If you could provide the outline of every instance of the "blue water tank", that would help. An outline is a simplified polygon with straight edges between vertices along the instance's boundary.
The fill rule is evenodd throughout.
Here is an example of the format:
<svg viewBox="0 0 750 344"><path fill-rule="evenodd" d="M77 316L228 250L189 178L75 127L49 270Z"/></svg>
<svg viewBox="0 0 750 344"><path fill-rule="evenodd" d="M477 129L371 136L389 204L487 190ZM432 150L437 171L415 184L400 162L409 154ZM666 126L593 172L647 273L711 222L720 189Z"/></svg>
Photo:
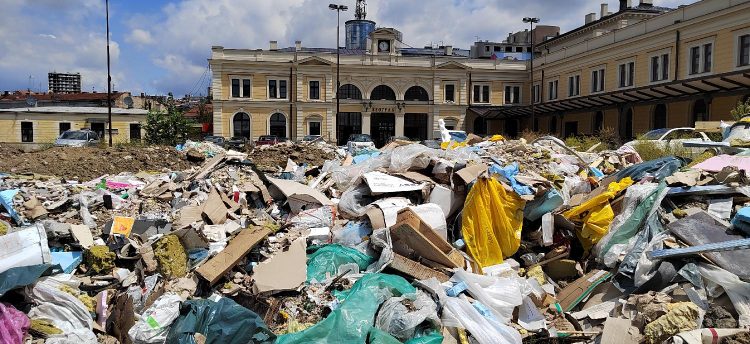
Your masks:
<svg viewBox="0 0 750 344"><path fill-rule="evenodd" d="M370 33L375 30L375 22L368 20L350 20L345 23L346 31L346 49L363 50L367 49L366 45L367 43L367 39Z"/></svg>

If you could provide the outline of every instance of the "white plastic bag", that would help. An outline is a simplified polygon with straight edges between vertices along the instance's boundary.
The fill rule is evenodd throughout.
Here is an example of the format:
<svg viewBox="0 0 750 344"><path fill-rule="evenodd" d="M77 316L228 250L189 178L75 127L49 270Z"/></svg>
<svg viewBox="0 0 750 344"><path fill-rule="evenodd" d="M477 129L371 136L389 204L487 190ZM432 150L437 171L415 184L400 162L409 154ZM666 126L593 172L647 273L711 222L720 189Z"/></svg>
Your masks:
<svg viewBox="0 0 750 344"><path fill-rule="evenodd" d="M745 328L750 328L750 283L740 280L738 276L732 273L713 265L701 263L698 266L700 273L707 282L707 288L709 296L714 297L719 297L722 293L718 290L717 285L722 287L732 302L739 316L739 326Z"/></svg>
<svg viewBox="0 0 750 344"><path fill-rule="evenodd" d="M514 308L522 304L524 296L517 277L505 278L485 276L470 273L460 269L456 269L455 273L451 279L452 281L459 282L463 281L467 284L469 294L484 305L491 309L494 315L503 323L507 323L512 319Z"/></svg>
<svg viewBox="0 0 750 344"><path fill-rule="evenodd" d="M63 274L50 277L46 277L41 279L32 286L26 287L26 293L33 302L37 305L29 311L28 316L32 319L40 319L48 321L64 332L62 338L68 335L83 338L92 338L96 344L96 337L91 330L93 321L86 306L76 297L66 292L62 291L61 287L65 286L72 287L71 283L77 286L78 283L70 279L70 275ZM87 343L91 341L77 342L80 343ZM66 342L59 338L60 342Z"/></svg>
<svg viewBox="0 0 750 344"><path fill-rule="evenodd" d="M522 339L520 333L515 329L509 326L491 320L481 315L468 301L458 298L451 297L446 299L445 308L443 314L443 325L449 327L456 327L466 329L479 344L522 344Z"/></svg>
<svg viewBox="0 0 750 344"><path fill-rule="evenodd" d="M437 150L429 148L420 144L411 144L395 148L391 154L391 157L389 171L394 172L406 172L411 169L420 170L428 167L432 158L438 155Z"/></svg>
<svg viewBox="0 0 750 344"><path fill-rule="evenodd" d="M166 339L168 333L169 327L179 315L179 308L182 300L177 294L165 294L155 301L153 305L142 314L140 319L128 332L130 339L136 344L163 343Z"/></svg>

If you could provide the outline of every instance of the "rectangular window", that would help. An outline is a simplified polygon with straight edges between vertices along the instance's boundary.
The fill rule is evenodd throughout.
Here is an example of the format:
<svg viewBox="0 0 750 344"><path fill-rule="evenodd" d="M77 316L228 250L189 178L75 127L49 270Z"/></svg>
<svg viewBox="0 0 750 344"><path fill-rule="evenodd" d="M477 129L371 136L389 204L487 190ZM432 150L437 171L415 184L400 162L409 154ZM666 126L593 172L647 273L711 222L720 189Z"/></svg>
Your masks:
<svg viewBox="0 0 750 344"><path fill-rule="evenodd" d="M660 81L667 80L669 76L669 54L661 54L663 55L651 56L651 81L654 82Z"/></svg>
<svg viewBox="0 0 750 344"><path fill-rule="evenodd" d="M309 99L314 100L319 100L320 98L320 81L310 81L309 84Z"/></svg>
<svg viewBox="0 0 750 344"><path fill-rule="evenodd" d="M697 74L701 72L700 67L701 56L700 50L702 49L698 46L695 46L690 49L690 74Z"/></svg>
<svg viewBox="0 0 750 344"><path fill-rule="evenodd" d="M580 75L576 75L574 76L570 76L568 82L568 95L569 97L576 96L580 95Z"/></svg>
<svg viewBox="0 0 750 344"><path fill-rule="evenodd" d="M242 87L242 97L245 98L250 98L251 96L251 80L249 79L243 79L242 82L243 86Z"/></svg>
<svg viewBox="0 0 750 344"><path fill-rule="evenodd" d="M489 103L490 89L488 85L474 85L473 89L474 93L473 95L473 99L475 103Z"/></svg>
<svg viewBox="0 0 750 344"><path fill-rule="evenodd" d="M231 98L251 98L251 78L236 77L232 77L230 87Z"/></svg>
<svg viewBox="0 0 750 344"><path fill-rule="evenodd" d="M485 103L489 103L490 101L490 87L485 85L486 86L482 86L482 102Z"/></svg>
<svg viewBox="0 0 750 344"><path fill-rule="evenodd" d="M738 56L738 66L746 66L750 65L750 34L748 35L743 35L739 37Z"/></svg>
<svg viewBox="0 0 750 344"><path fill-rule="evenodd" d="M141 125L137 123L132 123L129 125L130 133L130 141L133 142L137 142L141 140Z"/></svg>
<svg viewBox="0 0 750 344"><path fill-rule="evenodd" d="M287 80L279 79L269 79L268 82L268 93L269 99L287 99Z"/></svg>
<svg viewBox="0 0 750 344"><path fill-rule="evenodd" d="M604 90L605 84L604 85L605 79L605 69L600 69L592 71L592 75L591 86L592 93L601 92Z"/></svg>
<svg viewBox="0 0 750 344"><path fill-rule="evenodd" d="M474 85L473 88L473 101L476 103L480 102L481 94L481 86L479 85Z"/></svg>
<svg viewBox="0 0 750 344"><path fill-rule="evenodd" d="M233 98L237 98L240 97L240 79L232 79L231 82L231 95Z"/></svg>
<svg viewBox="0 0 750 344"><path fill-rule="evenodd" d="M65 122L61 123L59 123L59 133L60 135L64 133L66 131L71 129L71 123Z"/></svg>
<svg viewBox="0 0 750 344"><path fill-rule="evenodd" d="M321 122L310 122L308 123L309 127L309 135L321 135Z"/></svg>
<svg viewBox="0 0 750 344"><path fill-rule="evenodd" d="M33 132L33 123L31 122L21 122L21 141L24 142L33 142L34 133Z"/></svg>
<svg viewBox="0 0 750 344"><path fill-rule="evenodd" d="M506 86L505 89L505 103L508 104L520 104L521 100L520 99L520 86Z"/></svg>
<svg viewBox="0 0 750 344"><path fill-rule="evenodd" d="M455 102L455 85L453 84L446 84L445 87L445 101L448 102Z"/></svg>
<svg viewBox="0 0 750 344"><path fill-rule="evenodd" d="M536 103L540 102L541 101L540 86L541 85L534 85L532 88L532 94L533 102Z"/></svg>
<svg viewBox="0 0 750 344"><path fill-rule="evenodd" d="M703 46L703 54L704 52L703 61L703 72L710 72L712 68L711 69L712 63L712 43L708 43Z"/></svg>
<svg viewBox="0 0 750 344"><path fill-rule="evenodd" d="M558 81L556 80L554 81L550 81L548 84L548 91L549 89L548 96L548 100L553 100L557 99L558 95L557 97Z"/></svg>
<svg viewBox="0 0 750 344"><path fill-rule="evenodd" d="M634 74L635 62L627 62L629 63L619 64L619 72L618 76L619 80L619 87L621 88L633 86L634 82Z"/></svg>

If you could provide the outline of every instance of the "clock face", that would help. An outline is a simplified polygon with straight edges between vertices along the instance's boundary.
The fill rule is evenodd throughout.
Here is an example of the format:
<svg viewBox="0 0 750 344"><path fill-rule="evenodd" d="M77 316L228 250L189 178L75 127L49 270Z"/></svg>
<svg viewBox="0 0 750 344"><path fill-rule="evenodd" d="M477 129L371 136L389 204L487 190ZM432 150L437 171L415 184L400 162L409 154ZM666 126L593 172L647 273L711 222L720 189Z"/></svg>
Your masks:
<svg viewBox="0 0 750 344"><path fill-rule="evenodd" d="M378 46L380 52L387 52L390 50L389 47L389 42L387 41L380 41Z"/></svg>

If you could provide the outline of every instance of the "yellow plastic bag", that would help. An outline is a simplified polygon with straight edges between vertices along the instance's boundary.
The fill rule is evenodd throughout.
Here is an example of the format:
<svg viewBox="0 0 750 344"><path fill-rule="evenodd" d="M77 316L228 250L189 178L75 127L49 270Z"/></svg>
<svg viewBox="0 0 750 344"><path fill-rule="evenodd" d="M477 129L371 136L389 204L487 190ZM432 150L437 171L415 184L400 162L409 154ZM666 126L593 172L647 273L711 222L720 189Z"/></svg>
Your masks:
<svg viewBox="0 0 750 344"><path fill-rule="evenodd" d="M504 258L515 254L520 244L523 215L523 210L526 202L513 192L506 191L502 184L494 178L479 178L467 196L462 217L462 230L465 242L469 253L482 268L502 263Z"/></svg>
<svg viewBox="0 0 750 344"><path fill-rule="evenodd" d="M606 192L596 196L578 206L563 213L563 216L569 220L582 225L582 229L576 234L587 251L605 235L607 234L609 227L614 218L614 213L611 207L610 202L617 194L633 184L633 180L629 177L623 179L619 182L610 183Z"/></svg>
<svg viewBox="0 0 750 344"><path fill-rule="evenodd" d="M449 142L442 142L440 147L444 150L453 150L459 148L468 146L466 142L457 142L452 140Z"/></svg>
<svg viewBox="0 0 750 344"><path fill-rule="evenodd" d="M505 141L505 139L502 135L496 134L497 135L493 135L489 140L489 141L496 142L501 141Z"/></svg>

